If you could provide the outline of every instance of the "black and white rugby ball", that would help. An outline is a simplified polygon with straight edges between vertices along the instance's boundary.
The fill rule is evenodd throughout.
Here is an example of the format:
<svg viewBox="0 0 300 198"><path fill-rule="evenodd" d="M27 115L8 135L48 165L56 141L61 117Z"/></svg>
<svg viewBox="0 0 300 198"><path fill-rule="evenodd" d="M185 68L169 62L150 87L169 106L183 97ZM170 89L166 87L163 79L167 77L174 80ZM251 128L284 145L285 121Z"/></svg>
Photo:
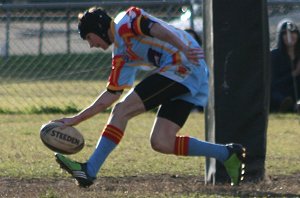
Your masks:
<svg viewBox="0 0 300 198"><path fill-rule="evenodd" d="M51 122L41 126L40 133L40 137L43 143L50 149L55 152L57 152L63 154L73 154L77 153L83 149L84 145L84 138L80 132L75 128L71 126L64 126L63 123L59 122Z"/></svg>

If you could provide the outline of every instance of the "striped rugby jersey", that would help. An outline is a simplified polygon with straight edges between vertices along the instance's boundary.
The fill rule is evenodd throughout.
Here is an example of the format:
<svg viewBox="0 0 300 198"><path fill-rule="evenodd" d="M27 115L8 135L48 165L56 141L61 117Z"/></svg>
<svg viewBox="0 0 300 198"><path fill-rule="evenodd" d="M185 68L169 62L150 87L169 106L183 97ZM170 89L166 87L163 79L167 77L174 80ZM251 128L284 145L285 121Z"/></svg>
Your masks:
<svg viewBox="0 0 300 198"><path fill-rule="evenodd" d="M170 44L153 37L144 34L142 30L142 23L143 17L149 19L155 23L159 23L174 33L187 45L193 48L198 48L200 47L196 40L187 32L176 28L136 7L131 7L125 12L123 17L118 21L114 21L111 26L114 37L114 43L112 57L112 68L107 87L111 90L121 90L132 87L134 82L136 73L139 69L143 69L147 68L152 69L156 69L155 71L188 87L191 91L192 95L198 95L200 90L202 96L207 97L208 87L208 70L204 59L199 59L199 66L195 65L188 61L184 54L175 47ZM203 98L201 104L206 103L206 99ZM198 102L193 102L198 104Z"/></svg>

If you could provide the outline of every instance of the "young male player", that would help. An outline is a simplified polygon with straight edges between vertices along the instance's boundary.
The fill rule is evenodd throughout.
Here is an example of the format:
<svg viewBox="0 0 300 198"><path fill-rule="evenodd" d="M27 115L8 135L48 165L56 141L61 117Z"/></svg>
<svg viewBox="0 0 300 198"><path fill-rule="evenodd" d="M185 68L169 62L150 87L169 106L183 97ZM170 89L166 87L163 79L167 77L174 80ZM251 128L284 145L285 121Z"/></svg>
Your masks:
<svg viewBox="0 0 300 198"><path fill-rule="evenodd" d="M224 164L233 185L238 185L242 175L242 161L245 156L245 149L239 144L220 145L202 141L192 137L176 135L184 124L192 108L196 105L205 106L208 98L208 84L209 72L203 57L203 51L197 42L187 32L177 29L158 19L148 14L144 10L131 6L120 20L115 22L103 9L93 8L79 15L79 23L78 27L81 38L87 41L91 47L106 49L113 44L112 65L107 87L91 105L76 115L58 120L66 125L75 125L103 111L119 99L124 89L133 86L137 70L143 66L156 67L156 70L143 80L114 106L109 119L94 151L86 163L81 163L71 160L60 154L56 154L56 161L76 179L79 186L86 187L92 185L100 168L110 153L120 142L124 134L127 123L133 117L159 106L157 116L151 134L150 142L153 149L161 153L188 156L203 156L216 158Z"/></svg>

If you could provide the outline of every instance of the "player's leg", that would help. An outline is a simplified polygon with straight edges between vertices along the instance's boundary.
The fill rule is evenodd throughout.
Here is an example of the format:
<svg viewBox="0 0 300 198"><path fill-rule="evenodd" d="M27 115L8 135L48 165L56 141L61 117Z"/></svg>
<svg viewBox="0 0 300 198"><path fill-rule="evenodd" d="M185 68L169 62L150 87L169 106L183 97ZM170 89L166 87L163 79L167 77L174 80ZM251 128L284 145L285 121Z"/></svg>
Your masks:
<svg viewBox="0 0 300 198"><path fill-rule="evenodd" d="M170 154L189 156L201 156L212 157L217 159L221 161L225 161L228 157L228 150L225 145L217 144L213 144L208 142L202 141L190 136L177 136L178 131L182 128L194 106L193 104L182 100L173 100L161 105L152 131L150 140L153 149L159 152Z"/></svg>
<svg viewBox="0 0 300 198"><path fill-rule="evenodd" d="M106 125L103 130L101 135L98 141L96 148L91 156L87 162L89 176L90 174L95 178L105 160L108 156L120 142L123 136L128 120L137 115L141 113L146 112L144 106L139 96L132 90L129 94L122 99L118 104L116 104L112 111L109 119Z"/></svg>
<svg viewBox="0 0 300 198"><path fill-rule="evenodd" d="M158 106L171 98L181 95L188 92L188 89L182 85L174 81L160 75L156 74L148 77L138 84L134 90L133 90L126 96L114 107L107 124L104 128L103 132L98 142L98 144L94 152L90 158L87 163L89 175L95 177L100 168L109 154L119 143L122 138L128 121L133 117Z"/></svg>
<svg viewBox="0 0 300 198"><path fill-rule="evenodd" d="M108 156L120 142L123 136L128 120L134 116L139 114L145 112L144 106L139 96L133 91L132 91L122 99L113 109L107 124L104 128L93 153L89 159L86 163L81 163L71 160L64 156L60 154L56 154L56 158L61 167L69 172L76 179L79 186L83 187L87 187L92 185L100 168Z"/></svg>
<svg viewBox="0 0 300 198"><path fill-rule="evenodd" d="M162 153L179 155L188 156L203 156L215 158L223 163L234 185L238 184L240 180L243 173L243 166L242 162L244 157L245 151L241 145L235 144L230 144L226 145L209 143L190 136L177 136L178 131L182 128L193 106L192 104L182 100L174 100L162 105L159 110L158 115L153 128L151 135L151 144L153 149L157 151Z"/></svg>
<svg viewBox="0 0 300 198"><path fill-rule="evenodd" d="M189 90L184 86L179 83L157 74L153 74L145 79L135 87L134 91L132 91L114 107L107 124L104 128L94 152L86 163L84 164L73 161L59 154L55 155L59 164L71 174L75 177L80 186L88 186L92 184L98 172L105 160L112 151L119 143L123 136L128 120L134 116L156 107L174 97L187 93Z"/></svg>
<svg viewBox="0 0 300 198"><path fill-rule="evenodd" d="M133 117L145 112L146 110L145 108L142 100L136 92L135 92L133 88L122 100L115 105L111 113L110 117L108 121L108 124L114 126L122 131L124 131L127 125L127 122Z"/></svg>

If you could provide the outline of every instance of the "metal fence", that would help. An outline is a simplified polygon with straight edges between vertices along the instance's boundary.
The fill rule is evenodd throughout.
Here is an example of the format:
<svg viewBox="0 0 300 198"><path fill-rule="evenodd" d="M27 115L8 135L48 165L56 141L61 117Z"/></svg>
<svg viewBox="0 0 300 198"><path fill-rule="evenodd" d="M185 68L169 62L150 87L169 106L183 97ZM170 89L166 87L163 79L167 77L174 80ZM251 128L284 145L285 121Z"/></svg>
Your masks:
<svg viewBox="0 0 300 198"><path fill-rule="evenodd" d="M125 10L133 5L141 7L151 14L168 22L180 28L186 28L195 27L199 32L202 24L200 17L194 18L195 14L198 16L201 10L200 4L186 0L177 1L167 0L162 1L109 1L85 3L59 3L27 4L6 4L0 5L0 48L0 112L27 112L36 111L50 107L73 107L80 109L89 104L99 91L104 88L110 70L111 58L111 50L103 51L96 49L90 49L88 43L80 38L77 31L77 14L93 6L99 6L105 8L111 16L117 17L120 12Z"/></svg>
<svg viewBox="0 0 300 198"><path fill-rule="evenodd" d="M105 7L110 15L115 16L133 4L142 8L154 15L180 28L193 28L202 33L202 0L185 0L175 1L171 0L155 1L143 1L115 1L63 3L42 3L20 4L0 4L0 112L29 112L33 110L37 111L42 108L53 107L75 107L80 109L89 104L101 89L104 89L107 76L110 70L111 56L111 50L103 51L96 49L90 49L87 43L79 38L77 31L77 13L93 6ZM286 1L268 0L269 6L270 46L274 48L276 41L276 27L279 21L287 17L293 19L296 23L300 24L300 1Z"/></svg>

